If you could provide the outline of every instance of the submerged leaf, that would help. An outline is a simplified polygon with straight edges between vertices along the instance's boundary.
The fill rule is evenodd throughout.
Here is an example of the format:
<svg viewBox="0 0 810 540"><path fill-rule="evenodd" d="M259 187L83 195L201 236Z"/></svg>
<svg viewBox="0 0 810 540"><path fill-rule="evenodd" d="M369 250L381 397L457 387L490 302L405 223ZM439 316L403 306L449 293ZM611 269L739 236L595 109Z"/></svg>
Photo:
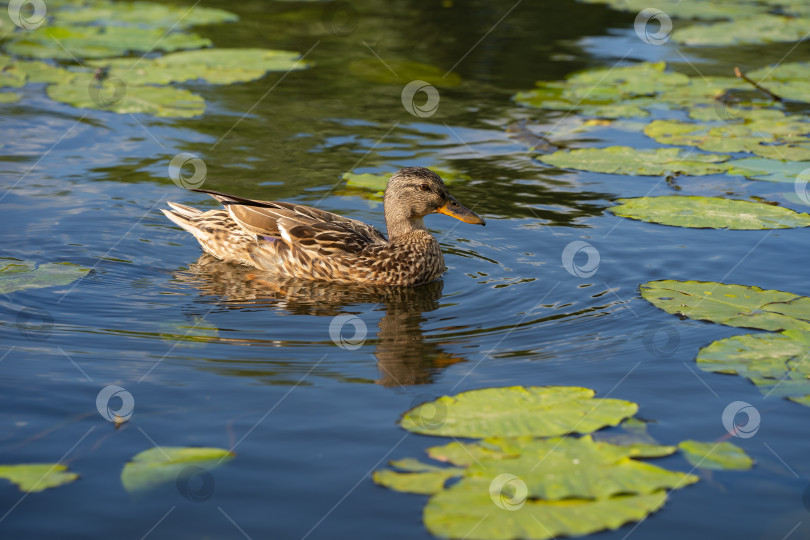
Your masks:
<svg viewBox="0 0 810 540"><path fill-rule="evenodd" d="M66 285L86 275L90 270L68 262L58 263L47 263L36 266L35 262L4 258L0 258L0 293L5 294L23 290Z"/></svg>
<svg viewBox="0 0 810 540"><path fill-rule="evenodd" d="M652 150L638 149L630 147L614 146L615 147L578 149L567 151L560 151L538 157L543 162L556 167L615 174L657 176L670 173L681 173L691 175L703 175L714 174L726 171L729 165L722 163L728 159L726 155L700 154L675 148L661 148Z"/></svg>
<svg viewBox="0 0 810 540"><path fill-rule="evenodd" d="M642 297L667 313L680 315L691 319L704 320L731 326L775 331L784 330L803 330L810 331L810 298L776 290L764 290L758 287L748 287L740 285L710 282L662 280L648 282L639 286Z"/></svg>
<svg viewBox="0 0 810 540"><path fill-rule="evenodd" d="M691 440L681 442L678 446L689 463L699 468L721 470L747 470L753 466L753 460L740 448L730 442L702 442Z"/></svg>
<svg viewBox="0 0 810 540"><path fill-rule="evenodd" d="M143 492L168 482L175 482L188 466L192 466L207 470L211 470L234 457L233 453L227 450L219 448L177 447L156 447L137 453L124 467L121 474L121 481L125 489L131 493Z"/></svg>
<svg viewBox="0 0 810 540"><path fill-rule="evenodd" d="M609 425L614 425L637 412L637 405L631 402L614 399L594 398L595 392L587 388L571 387L516 387L490 388L465 392L452 396L446 396L418 406L406 413L400 422L404 429L417 433L440 436L469 437L513 436L527 435L542 436L553 436L571 433L588 433Z"/></svg>
<svg viewBox="0 0 810 540"><path fill-rule="evenodd" d="M789 228L810 226L810 215L782 207L756 202L712 197L690 196L662 196L625 199L617 199L618 205L610 208L611 212L618 216L666 225L695 228L711 228L741 230L756 230Z"/></svg>
<svg viewBox="0 0 810 540"><path fill-rule="evenodd" d="M714 342L700 350L697 359L697 366L704 371L728 374L737 374L747 378L758 386L764 393L788 398L802 404L809 405L810 393L810 333L797 330L789 330L781 333L770 333L735 336Z"/></svg>
<svg viewBox="0 0 810 540"><path fill-rule="evenodd" d="M78 479L79 475L72 472L67 472L67 466L57 463L52 464L28 464L0 465L0 477L17 485L22 492L36 492L70 483Z"/></svg>

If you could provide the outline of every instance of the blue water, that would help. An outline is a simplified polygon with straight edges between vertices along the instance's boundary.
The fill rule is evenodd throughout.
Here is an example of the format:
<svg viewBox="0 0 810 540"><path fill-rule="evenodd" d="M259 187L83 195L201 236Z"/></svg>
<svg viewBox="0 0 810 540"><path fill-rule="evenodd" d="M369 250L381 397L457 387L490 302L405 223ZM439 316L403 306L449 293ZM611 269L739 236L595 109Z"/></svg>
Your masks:
<svg viewBox="0 0 810 540"><path fill-rule="evenodd" d="M241 23L200 30L221 46L262 46L311 51L317 67L289 75L229 132L243 114L281 78L277 73L252 83L223 87L190 86L207 98L208 112L200 118L182 121L81 110L49 101L40 86L27 87L20 104L2 105L0 162L3 238L0 256L45 262L69 261L93 270L72 285L16 292L0 298L0 463L63 462L82 477L68 486L24 496L11 484L0 485L0 532L3 538L428 538L420 519L425 497L396 493L374 485L369 474L393 458L418 457L438 439L409 434L395 425L400 414L419 402L469 389L513 385L574 385L638 403L651 435L663 443L728 438L720 417L730 401L754 404L763 418L756 437L733 440L757 461L752 471L703 473L701 483L672 493L664 510L601 538L796 538L808 535L807 408L762 393L741 377L702 373L693 363L700 346L744 331L670 316L639 298L638 285L656 279L724 281L810 294L805 276L809 261L804 230L750 232L679 229L620 219L605 211L616 197L674 194L673 186L656 178L566 172L544 167L506 127L523 118L537 134L555 126L559 118L515 106L511 93L583 67L615 63L632 39L632 18L598 6L545 2L517 6L477 47L472 46L514 5L510 2L476 2L474 7L364 2L356 31L348 36L332 35L319 26L321 6L252 2L221 5L242 15ZM251 271L207 261L192 237L166 220L159 210L167 200L213 209L213 201L177 187L168 177L167 164L179 151L199 154L209 168L205 187L251 196L313 204L382 226L382 207L345 187L340 175L349 170L378 172L406 165L453 166L473 179L453 186L454 196L488 219L486 228L467 226L440 215L427 218L445 250L448 273L436 284L384 295L329 286L269 287ZM121 469L132 456L155 445L232 447L237 457L213 471L204 501L191 500L200 486L167 485L142 497L131 497L120 484ZM443 92L439 113L428 119L413 118L399 104L400 86L365 82L346 71L349 60L370 57L369 46L383 57L415 60L448 69L456 63L463 85ZM678 178L679 194L759 196L804 211L787 197L794 186L720 177ZM134 398L134 415L117 429L96 411L96 395L109 384L124 387ZM573 276L562 265L563 250L572 241L586 241L599 252L599 265L590 277ZM338 315L355 315L366 336L356 350L338 347L330 335L330 325ZM617 130L601 141L590 134L564 136L577 145L637 144L642 135ZM219 329L216 338L185 341L186 328L201 322ZM673 469L692 469L680 456L656 462ZM21 311L45 322L39 328L20 319Z"/></svg>

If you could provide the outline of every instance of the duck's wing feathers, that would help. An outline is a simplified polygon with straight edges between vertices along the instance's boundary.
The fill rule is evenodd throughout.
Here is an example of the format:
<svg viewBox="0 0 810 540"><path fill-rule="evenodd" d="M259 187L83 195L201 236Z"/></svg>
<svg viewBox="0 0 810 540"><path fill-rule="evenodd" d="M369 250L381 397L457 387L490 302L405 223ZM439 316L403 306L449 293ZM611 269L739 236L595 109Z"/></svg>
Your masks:
<svg viewBox="0 0 810 540"><path fill-rule="evenodd" d="M308 251L315 251L322 255L332 255L340 252L349 253L358 253L370 244L387 241L384 235L373 226L326 211L294 203L252 200L206 190L194 190L207 193L221 202L227 209L231 217L241 228L260 236L267 236L284 239L288 244L297 246Z"/></svg>

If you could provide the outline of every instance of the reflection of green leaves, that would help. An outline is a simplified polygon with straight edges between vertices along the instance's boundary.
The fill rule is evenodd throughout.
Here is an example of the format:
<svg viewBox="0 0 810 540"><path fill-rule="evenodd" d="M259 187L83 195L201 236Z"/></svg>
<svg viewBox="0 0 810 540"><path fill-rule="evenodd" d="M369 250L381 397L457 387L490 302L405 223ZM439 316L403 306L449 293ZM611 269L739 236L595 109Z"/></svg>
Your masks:
<svg viewBox="0 0 810 540"><path fill-rule="evenodd" d="M810 333L798 330L788 330L781 333L752 334L732 337L716 341L700 350L697 359L697 366L704 371L739 375L747 378L759 387L764 393L777 395L807 405L810 398ZM805 316L810 319L810 310ZM804 302L807 307L810 302Z"/></svg>
<svg viewBox="0 0 810 540"><path fill-rule="evenodd" d="M796 212L786 208L758 202L698 196L661 196L624 199L617 199L618 205L610 208L611 212L618 216L666 225L695 228L711 228L745 230L777 229L810 226L810 215Z"/></svg>
<svg viewBox="0 0 810 540"><path fill-rule="evenodd" d="M494 388L469 391L450 397L446 396L418 406L406 413L401 420L402 427L410 431L427 435L463 437L514 436L526 435L541 436L552 436L573 433L588 433L609 425L615 425L625 418L634 415L638 407L633 403L622 400L595 398L593 390L576 387L518 387Z"/></svg>
<svg viewBox="0 0 810 540"><path fill-rule="evenodd" d="M183 28L192 26L236 21L239 17L234 14L220 9L201 7L197 5L190 7L141 1L133 2L114 2L107 0L95 0L90 4L80 3L74 4L68 3L53 11L54 22L58 25L73 24L83 24L101 22L112 26L129 25L141 27L172 28Z"/></svg>
<svg viewBox="0 0 810 540"><path fill-rule="evenodd" d="M124 58L90 61L88 65L110 68L110 75L119 77L129 85L162 84L200 80L213 84L228 84L251 81L260 78L270 71L284 71L307 68L307 63L299 61L300 55L296 52L262 49L206 49L200 50L176 52L151 59Z"/></svg>
<svg viewBox="0 0 810 540"><path fill-rule="evenodd" d="M4 294L24 290L66 285L86 275L90 270L68 262L58 263L47 263L37 266L35 262L6 258L0 258L0 293Z"/></svg>
<svg viewBox="0 0 810 540"><path fill-rule="evenodd" d="M129 52L145 52L153 50L168 51L206 47L211 45L211 41L196 34L175 32L166 34L164 29L129 27L110 28L102 26L43 26L38 29L15 35L6 46L7 50L13 54L30 57L55 59L96 58L122 55Z"/></svg>
<svg viewBox="0 0 810 540"><path fill-rule="evenodd" d="M205 109L205 102L203 98L187 90L166 86L129 86L116 79L111 78L99 83L94 80L92 75L84 74L67 83L55 84L47 86L47 94L51 99L81 108L105 110L120 113L143 113L161 117L192 117L202 114Z"/></svg>
<svg viewBox="0 0 810 540"><path fill-rule="evenodd" d="M722 470L747 470L753 466L753 460L740 448L730 442L703 442L688 440L680 443L678 447L684 453L684 457L693 465L700 468Z"/></svg>
<svg viewBox="0 0 810 540"><path fill-rule="evenodd" d="M78 479L79 475L72 472L67 472L67 465L58 464L28 464L0 465L0 478L6 479L18 486L21 491L26 492L36 492L70 483Z"/></svg>
<svg viewBox="0 0 810 540"><path fill-rule="evenodd" d="M680 315L692 319L709 321L732 326L776 331L781 330L810 330L810 298L776 290L764 290L757 287L748 287L740 285L709 282L663 280L650 282L640 285L641 296L667 313Z"/></svg>
<svg viewBox="0 0 810 540"><path fill-rule="evenodd" d="M700 24L677 29L672 35L673 41L692 46L709 45L713 46L769 43L801 41L805 39L810 22L809 18L799 18L777 15L760 15L746 19L740 19L730 22L720 22L709 24Z"/></svg>
<svg viewBox="0 0 810 540"><path fill-rule="evenodd" d="M460 85L461 79L456 73L448 73L434 66L411 61L385 59L384 63L376 58L369 58L352 61L349 65L349 71L360 78L369 81L384 84L406 84L415 80L420 80L439 87L454 87Z"/></svg>
<svg viewBox="0 0 810 540"><path fill-rule="evenodd" d="M233 458L234 454L228 450L217 448L174 447L155 447L137 454L125 465L121 475L121 480L124 487L130 493L142 492L168 482L174 482L187 467L194 466L206 470L210 470Z"/></svg>
<svg viewBox="0 0 810 540"><path fill-rule="evenodd" d="M615 147L577 149L569 151L562 150L538 157L543 162L556 167L615 174L640 175L651 175L656 176L669 173L682 173L690 175L705 175L723 172L728 168L723 162L729 158L724 155L701 154L674 148L662 148L651 150L638 149L630 147L614 146Z"/></svg>
<svg viewBox="0 0 810 540"><path fill-rule="evenodd" d="M192 347L199 347L218 339L219 335L219 331L217 327L202 317L194 317L190 324L186 322L180 323L171 323L167 324L169 332L161 334L162 340L172 342L175 346Z"/></svg>

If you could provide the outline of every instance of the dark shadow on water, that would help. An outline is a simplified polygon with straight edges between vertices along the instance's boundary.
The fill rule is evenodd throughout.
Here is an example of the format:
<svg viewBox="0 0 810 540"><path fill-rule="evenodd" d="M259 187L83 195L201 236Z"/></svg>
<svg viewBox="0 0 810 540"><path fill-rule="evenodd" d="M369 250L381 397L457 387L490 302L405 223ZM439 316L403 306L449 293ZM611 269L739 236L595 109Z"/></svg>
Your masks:
<svg viewBox="0 0 810 540"><path fill-rule="evenodd" d="M443 285L442 280L415 287L356 285L350 286L319 282L286 281L247 267L224 263L206 254L202 256L185 271L174 274L177 280L193 285L203 294L218 299L225 309L240 309L261 307L294 315L329 317L345 316L348 308L355 308L359 305L368 305L367 311L385 310L379 322L376 337L369 328L366 343L375 345L374 353L380 373L376 383L385 386L405 386L431 383L436 372L453 364L466 361L464 357L445 352L440 345L425 337L422 327L426 319L423 314L439 308ZM355 343L351 337L352 328L348 328L349 340L340 337L346 332L337 331L332 337L338 347L353 349ZM365 334L365 323L361 322L360 334Z"/></svg>

